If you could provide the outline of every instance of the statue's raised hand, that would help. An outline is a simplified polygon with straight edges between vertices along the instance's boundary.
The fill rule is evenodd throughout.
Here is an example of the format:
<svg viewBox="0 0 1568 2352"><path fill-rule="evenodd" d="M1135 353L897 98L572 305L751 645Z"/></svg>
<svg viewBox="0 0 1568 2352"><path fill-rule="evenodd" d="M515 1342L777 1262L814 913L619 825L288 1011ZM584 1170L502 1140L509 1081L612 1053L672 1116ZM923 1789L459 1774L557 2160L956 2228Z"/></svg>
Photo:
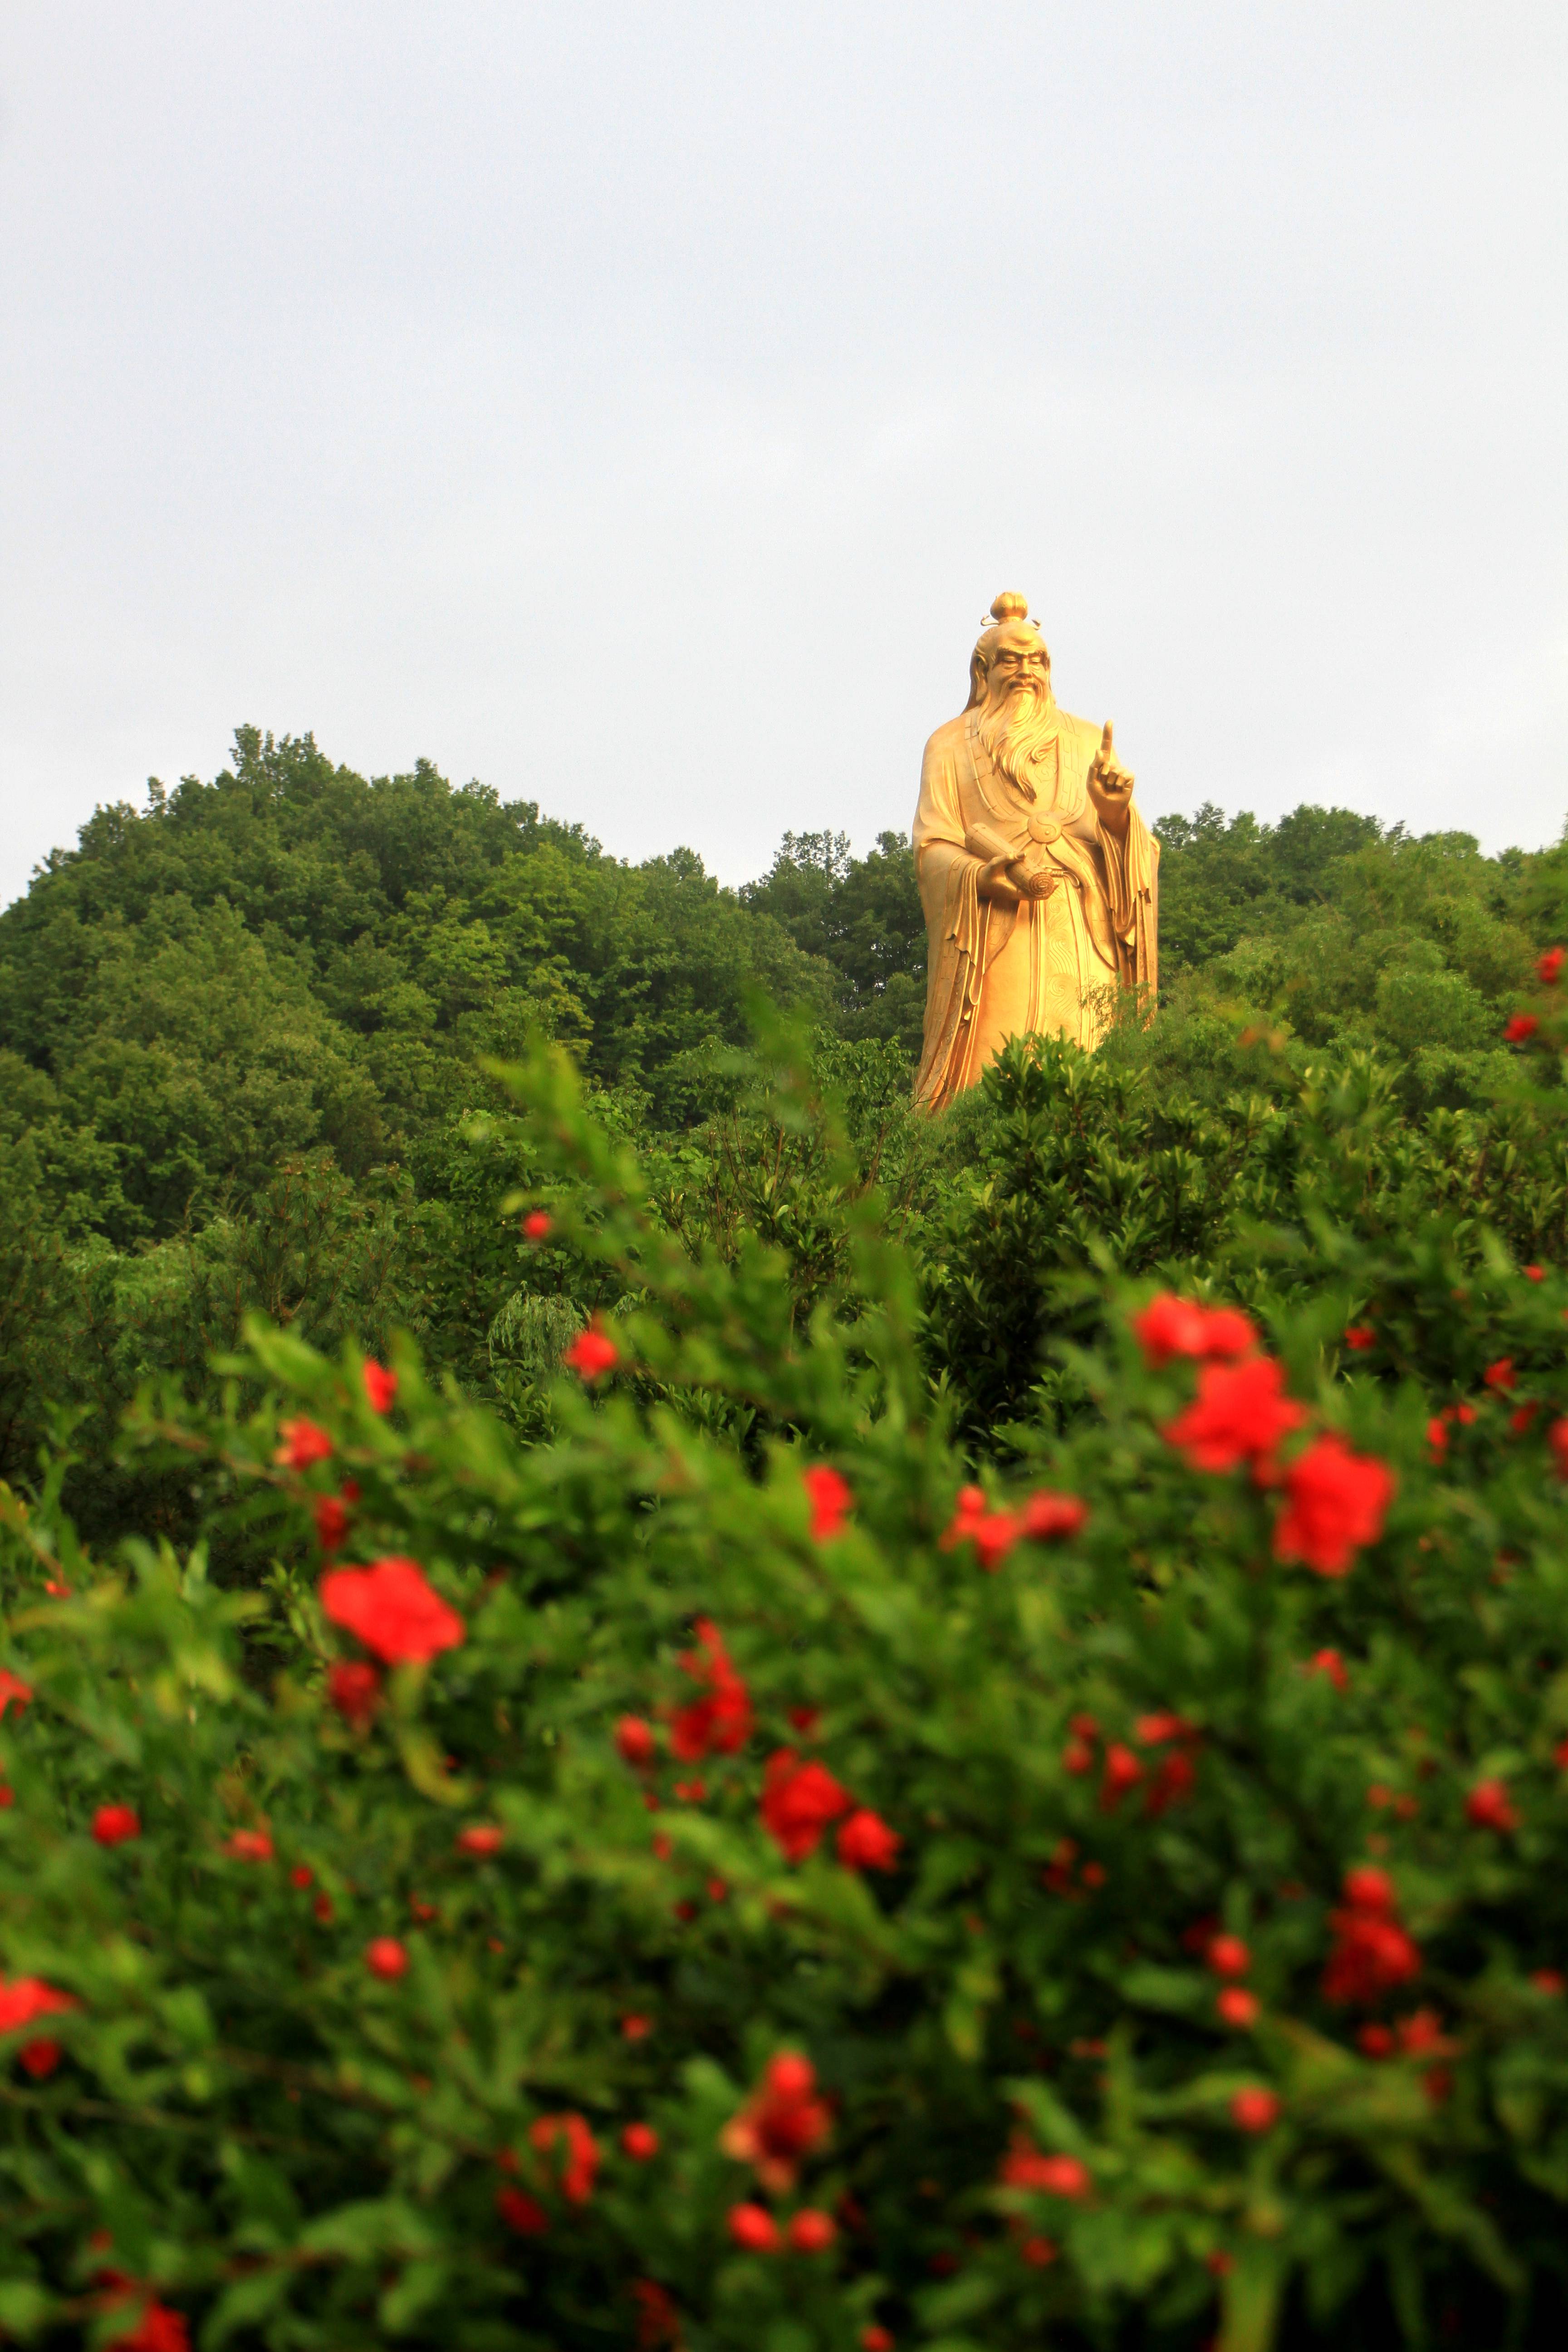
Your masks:
<svg viewBox="0 0 1568 2352"><path fill-rule="evenodd" d="M1101 741L1087 777L1088 793L1105 829L1118 838L1127 832L1134 776L1120 765L1113 748L1111 721L1105 721Z"/></svg>

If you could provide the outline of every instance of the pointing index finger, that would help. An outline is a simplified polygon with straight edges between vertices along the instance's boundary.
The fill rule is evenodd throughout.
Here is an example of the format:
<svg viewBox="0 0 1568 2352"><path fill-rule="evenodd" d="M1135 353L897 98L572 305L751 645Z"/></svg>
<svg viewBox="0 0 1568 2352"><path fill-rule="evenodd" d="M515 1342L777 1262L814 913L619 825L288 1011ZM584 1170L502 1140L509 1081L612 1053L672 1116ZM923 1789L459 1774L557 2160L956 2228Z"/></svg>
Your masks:
<svg viewBox="0 0 1568 2352"><path fill-rule="evenodd" d="M1108 719L1103 725L1101 743L1100 749L1100 756L1102 761L1109 761L1114 757L1112 739L1112 722Z"/></svg>

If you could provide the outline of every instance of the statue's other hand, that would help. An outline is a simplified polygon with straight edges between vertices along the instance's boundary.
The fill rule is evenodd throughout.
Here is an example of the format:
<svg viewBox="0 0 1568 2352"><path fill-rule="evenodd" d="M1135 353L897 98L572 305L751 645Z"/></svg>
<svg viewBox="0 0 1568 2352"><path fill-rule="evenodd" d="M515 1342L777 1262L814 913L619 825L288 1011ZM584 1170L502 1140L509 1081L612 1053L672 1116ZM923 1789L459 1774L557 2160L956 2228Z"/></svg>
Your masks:
<svg viewBox="0 0 1568 2352"><path fill-rule="evenodd" d="M1022 896L1032 900L1043 900L1048 898L1058 887L1060 877L1058 871L1047 866L1030 871L1017 866L1014 870L1013 878Z"/></svg>
<svg viewBox="0 0 1568 2352"><path fill-rule="evenodd" d="M1121 766L1113 749L1111 721L1104 722L1101 741L1086 780L1089 795L1104 827L1114 835L1124 835L1128 827L1130 808L1134 783L1133 774Z"/></svg>

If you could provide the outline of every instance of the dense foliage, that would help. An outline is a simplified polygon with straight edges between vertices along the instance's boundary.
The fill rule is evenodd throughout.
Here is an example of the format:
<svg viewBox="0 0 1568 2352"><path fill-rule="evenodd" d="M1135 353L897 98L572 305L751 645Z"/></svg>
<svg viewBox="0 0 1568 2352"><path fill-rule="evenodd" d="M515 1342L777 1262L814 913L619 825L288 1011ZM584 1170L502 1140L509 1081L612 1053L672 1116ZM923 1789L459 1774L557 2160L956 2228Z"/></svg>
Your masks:
<svg viewBox="0 0 1568 2352"><path fill-rule="evenodd" d="M153 2352L367 2345L978 2352L1048 2342L1134 2352L1556 2343L1568 2318L1568 1126L1562 982L1563 854L1485 859L1463 838L1407 839L1337 811L1165 824L1163 1003L1096 1055L1023 1042L942 1121L908 1106L923 943L905 845L789 835L765 880L727 894L687 855L628 869L576 832L430 772L366 784L300 745L242 736L231 774L101 816L0 921L4 1051L0 1738L0 2331Z"/></svg>
<svg viewBox="0 0 1568 2352"><path fill-rule="evenodd" d="M202 2343L850 2347L1130 2343L1246 2352L1278 2342L1555 2341L1565 2320L1561 2205L1568 2196L1567 1843L1563 1278L1435 1215L1424 1259L1319 1216L1320 1272L1259 1277L1247 1317L1110 1286L1100 1345L1065 1351L1080 1402L1060 1433L1035 1422L1015 1481L975 1486L921 1355L919 1276L797 1063L772 1109L816 1162L819 1216L839 1243L805 1321L793 1253L747 1233L731 1251L670 1238L634 1158L586 1116L567 1066L543 1057L516 1076L534 1167L526 1244L635 1306L579 1332L532 1443L420 1370L322 1356L258 1323L215 1414L148 1395L130 1434L200 1480L209 1530L263 1533L279 1564L266 1592L224 1597L205 1561L135 1542L103 1562L84 1555L49 1497L9 1506L1 2014L13 2023L0 2321L21 2335L68 2320L171 2347L192 2314ZM1346 1104L1300 1106L1323 1167L1353 1176L1370 1139Z"/></svg>

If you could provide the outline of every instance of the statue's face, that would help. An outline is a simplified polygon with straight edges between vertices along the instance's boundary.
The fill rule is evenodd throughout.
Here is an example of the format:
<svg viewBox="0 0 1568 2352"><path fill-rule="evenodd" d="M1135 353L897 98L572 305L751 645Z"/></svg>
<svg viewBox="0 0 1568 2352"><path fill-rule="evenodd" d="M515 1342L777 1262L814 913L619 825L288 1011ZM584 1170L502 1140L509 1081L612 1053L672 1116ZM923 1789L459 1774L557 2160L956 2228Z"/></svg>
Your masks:
<svg viewBox="0 0 1568 2352"><path fill-rule="evenodd" d="M1019 692L1043 696L1048 682L1048 664L1044 647L1036 633L1012 630L1003 632L991 663L987 679L988 699L994 705L1007 701Z"/></svg>

